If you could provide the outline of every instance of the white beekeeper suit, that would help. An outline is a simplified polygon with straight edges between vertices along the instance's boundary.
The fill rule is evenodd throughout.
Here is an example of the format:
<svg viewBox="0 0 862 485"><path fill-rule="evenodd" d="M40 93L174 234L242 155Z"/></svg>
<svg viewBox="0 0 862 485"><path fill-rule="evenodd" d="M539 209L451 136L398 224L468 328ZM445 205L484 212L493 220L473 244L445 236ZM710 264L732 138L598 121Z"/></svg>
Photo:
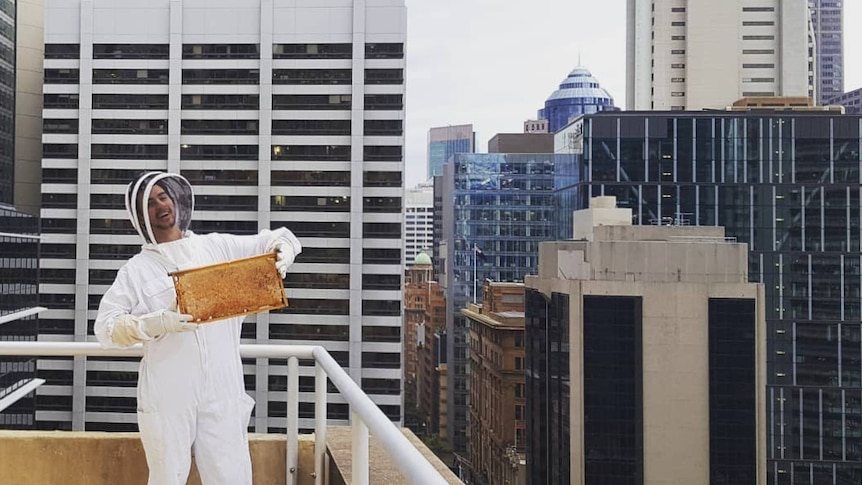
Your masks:
<svg viewBox="0 0 862 485"><path fill-rule="evenodd" d="M186 179L176 174L149 172L130 184L126 196L126 204L132 223L144 240L143 249L120 268L115 281L102 298L95 323L95 334L105 348L127 347L141 341L145 352L140 364L137 394L137 418L149 469L149 485L185 485L190 468L192 449L204 485L252 485L252 476L247 437L247 428L254 402L246 393L239 350L242 316L199 325L189 322L189 316L176 313L176 293L168 272L224 262L278 250L278 266L282 276L301 249L300 243L288 229L266 230L254 236L237 236L217 233L197 235L188 230L193 206L192 188ZM159 228L173 223L183 236L177 240L159 243Z"/></svg>

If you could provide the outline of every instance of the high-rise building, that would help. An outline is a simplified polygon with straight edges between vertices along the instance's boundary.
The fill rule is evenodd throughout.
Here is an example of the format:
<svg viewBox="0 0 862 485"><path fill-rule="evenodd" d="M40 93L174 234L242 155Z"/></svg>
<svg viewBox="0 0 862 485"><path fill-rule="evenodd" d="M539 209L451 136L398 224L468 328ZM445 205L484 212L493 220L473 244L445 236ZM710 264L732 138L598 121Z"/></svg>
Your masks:
<svg viewBox="0 0 862 485"><path fill-rule="evenodd" d="M432 128L428 131L427 179L443 174L443 168L453 155L459 153L475 153L476 147L476 135L471 124Z"/></svg>
<svg viewBox="0 0 862 485"><path fill-rule="evenodd" d="M700 110L706 108L722 109L741 97L760 96L804 96L816 99L816 78L813 30L807 0L751 0L707 2L682 0L627 0L627 110Z"/></svg>
<svg viewBox="0 0 862 485"><path fill-rule="evenodd" d="M578 66L569 73L559 86L546 100L543 108L538 111L538 118L548 120L548 131L552 134L579 116L596 112L616 109L611 95L603 88L599 84L598 80L584 67Z"/></svg>
<svg viewBox="0 0 862 485"><path fill-rule="evenodd" d="M412 406L412 409L405 409L405 416L410 416L412 411L416 412L416 422L406 422L405 426L412 427L419 434L438 433L439 413L439 378L437 369L442 360L440 355L439 334L445 331L445 306L442 287L434 278L431 257L422 251L405 274L404 304L405 310L403 335L404 351L404 380L405 406Z"/></svg>
<svg viewBox="0 0 862 485"><path fill-rule="evenodd" d="M12 205L14 201L15 169L15 108L16 46L16 6L14 0L0 2L0 204Z"/></svg>
<svg viewBox="0 0 862 485"><path fill-rule="evenodd" d="M862 114L862 87L836 96L826 101L826 104L844 106L846 114Z"/></svg>
<svg viewBox="0 0 862 485"><path fill-rule="evenodd" d="M526 485L526 429L526 411L524 329L524 283L504 283L485 280L482 287L482 304L469 304L460 311L469 320L470 336L470 376L469 441L473 484L501 484Z"/></svg>
<svg viewBox="0 0 862 485"><path fill-rule="evenodd" d="M38 216L41 200L42 111L43 82L44 34L45 0L15 0L16 24L15 105L15 128L14 139L15 177L14 206L20 211ZM3 2L4 8L11 2Z"/></svg>
<svg viewBox="0 0 862 485"><path fill-rule="evenodd" d="M567 156L548 154L456 154L442 177L442 240L446 244L440 244L439 264L444 268L438 279L446 290L447 321L448 423L447 436L457 453L467 452L467 419L469 388L469 332L466 319L459 311L472 301L481 301L478 282L488 279L500 282L523 282L524 275L536 272L538 243L555 238L553 214L553 184L555 163ZM461 455L469 464L469 456Z"/></svg>
<svg viewBox="0 0 862 485"><path fill-rule="evenodd" d="M0 204L0 319L11 318L13 313L24 317L0 323L0 341L33 341L37 339L38 320L35 314L25 315L21 313L34 309L38 303L38 285L39 223L36 217L18 211L10 206ZM36 359L32 357L1 357L0 362L0 397L6 397L30 384L36 375ZM31 392L0 412L0 429L33 429L35 422L35 395Z"/></svg>
<svg viewBox="0 0 862 485"><path fill-rule="evenodd" d="M579 485L598 483L610 485L676 483L727 485L754 485L766 483L766 338L763 284L748 283L748 257L746 245L726 238L721 227L633 226L631 208L616 209L612 197L592 198L592 207L575 213L575 240L541 243L539 272L526 278L527 457L530 482Z"/></svg>
<svg viewBox="0 0 862 485"><path fill-rule="evenodd" d="M416 256L423 251L430 251L433 246L433 183L424 183L414 188L405 190L404 198L405 212L405 232L404 236L405 244L404 254L406 268L415 263Z"/></svg>
<svg viewBox="0 0 862 485"><path fill-rule="evenodd" d="M825 112L757 111L747 112L709 112L661 113L639 112L601 113L584 117L575 164L557 169L560 238L572 237L572 211L586 207L591 196L614 195L620 207L631 209L634 224L725 226L726 236L749 245L749 278L765 285L767 336L767 458L768 484L853 483L862 481L862 450L857 423L862 422L862 260L859 255L862 238L862 194L859 187L862 117Z"/></svg>
<svg viewBox="0 0 862 485"><path fill-rule="evenodd" d="M324 345L390 418L401 420L401 330L403 261L403 136L406 9L402 0L332 0L322 4L281 0L151 0L144 2L116 2L109 0L49 0L46 8L42 220L43 240L42 267L56 271L56 278L39 286L46 308L40 338L58 341L88 341L98 303L122 263L141 248L125 212L123 196L127 183L141 170L165 170L186 176L196 191L193 231L247 234L275 226L288 226L305 246L285 281L290 307L245 320L242 342L309 343ZM47 429L127 430L135 427L136 362L95 359L46 359L38 372L50 381L38 399L37 421ZM257 403L252 428L262 432L285 429L286 362L246 360L246 380ZM329 418L348 420L347 405L336 400L329 405ZM313 375L312 369L302 368L301 385ZM299 427L312 428L313 422L303 415Z"/></svg>
<svg viewBox="0 0 862 485"><path fill-rule="evenodd" d="M843 1L829 0L808 0L816 44L817 90L817 104L822 104L844 93L843 25Z"/></svg>

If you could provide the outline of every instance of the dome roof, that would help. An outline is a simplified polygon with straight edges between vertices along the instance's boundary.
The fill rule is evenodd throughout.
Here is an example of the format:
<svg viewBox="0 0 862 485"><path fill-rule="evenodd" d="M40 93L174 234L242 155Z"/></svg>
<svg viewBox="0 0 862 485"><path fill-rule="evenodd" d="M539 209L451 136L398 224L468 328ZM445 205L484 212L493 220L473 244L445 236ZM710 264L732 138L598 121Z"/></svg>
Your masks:
<svg viewBox="0 0 862 485"><path fill-rule="evenodd" d="M581 98L596 98L610 100L612 105L612 97L606 90L600 87L599 83L589 70L579 65L571 71L567 77L560 84L559 88L548 97L547 101L562 99Z"/></svg>
<svg viewBox="0 0 862 485"><path fill-rule="evenodd" d="M414 259L414 265L431 265L432 263L431 258L426 252L422 251L416 255Z"/></svg>

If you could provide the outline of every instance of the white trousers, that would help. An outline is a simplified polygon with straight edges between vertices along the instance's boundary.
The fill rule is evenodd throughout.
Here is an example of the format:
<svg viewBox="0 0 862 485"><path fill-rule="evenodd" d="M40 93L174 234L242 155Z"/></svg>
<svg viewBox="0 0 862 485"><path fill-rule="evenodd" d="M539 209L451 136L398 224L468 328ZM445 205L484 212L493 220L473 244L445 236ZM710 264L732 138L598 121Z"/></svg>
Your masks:
<svg viewBox="0 0 862 485"><path fill-rule="evenodd" d="M148 412L138 411L138 420L141 438L145 449L149 473L148 485L186 485L191 463L192 449L203 485L252 485L252 473L247 434L247 428L254 403L250 397L243 394L244 398L199 404L196 409L170 412Z"/></svg>

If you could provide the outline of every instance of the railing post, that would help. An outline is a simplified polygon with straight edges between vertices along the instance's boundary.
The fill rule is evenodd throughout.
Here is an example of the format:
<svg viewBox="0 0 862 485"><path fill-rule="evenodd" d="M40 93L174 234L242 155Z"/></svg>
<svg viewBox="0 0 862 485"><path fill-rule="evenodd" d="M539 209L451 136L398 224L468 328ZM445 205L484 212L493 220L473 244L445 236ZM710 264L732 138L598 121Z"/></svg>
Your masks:
<svg viewBox="0 0 862 485"><path fill-rule="evenodd" d="M356 412L353 412L351 425L352 431L352 464L351 485L369 485L369 432L367 426Z"/></svg>
<svg viewBox="0 0 862 485"><path fill-rule="evenodd" d="M327 375L321 364L317 363L315 365L315 441L314 454L315 464L314 468L315 478L315 485L324 485L324 475L326 451L327 404Z"/></svg>
<svg viewBox="0 0 862 485"><path fill-rule="evenodd" d="M299 364L297 356L292 356L288 358L287 395L287 423L286 430L287 438L286 449L287 455L286 460L286 468L287 472L286 481L286 485L293 485L297 483L298 468L298 409L299 387Z"/></svg>

